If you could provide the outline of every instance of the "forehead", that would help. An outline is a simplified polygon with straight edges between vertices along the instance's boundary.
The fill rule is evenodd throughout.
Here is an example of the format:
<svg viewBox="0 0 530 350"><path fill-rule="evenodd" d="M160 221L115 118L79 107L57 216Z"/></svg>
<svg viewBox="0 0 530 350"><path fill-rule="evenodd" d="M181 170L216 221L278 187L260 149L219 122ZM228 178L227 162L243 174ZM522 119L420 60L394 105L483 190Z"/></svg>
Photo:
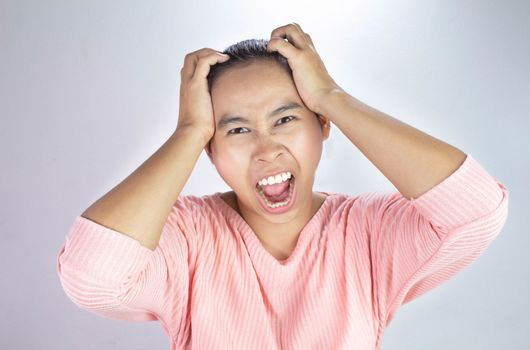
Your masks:
<svg viewBox="0 0 530 350"><path fill-rule="evenodd" d="M211 95L215 118L218 119L225 114L241 114L266 113L283 102L290 101L303 105L291 76L278 64L273 62L256 62L247 66L234 68L220 75L212 88Z"/></svg>

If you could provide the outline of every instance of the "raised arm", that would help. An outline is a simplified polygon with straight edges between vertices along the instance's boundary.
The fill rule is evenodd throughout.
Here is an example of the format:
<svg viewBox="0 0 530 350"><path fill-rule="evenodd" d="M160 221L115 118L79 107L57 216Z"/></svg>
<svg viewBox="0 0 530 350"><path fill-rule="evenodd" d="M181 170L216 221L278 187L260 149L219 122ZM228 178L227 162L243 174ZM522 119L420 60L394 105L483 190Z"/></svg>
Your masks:
<svg viewBox="0 0 530 350"><path fill-rule="evenodd" d="M187 54L181 73L180 106L178 124L176 130L158 150L128 177L84 211L81 216L114 230L132 237L151 250L155 250L160 238L164 224L172 207L189 177L199 157L215 130L212 107L206 79L210 66L227 59L213 49L206 48Z"/></svg>
<svg viewBox="0 0 530 350"><path fill-rule="evenodd" d="M277 51L287 58L293 73L293 79L300 95L307 107L325 119L331 120L366 157L389 179L403 196L409 199L417 198L444 180L463 164L467 154L452 146L364 104L348 94L330 77L309 36L296 22L273 29L268 45L269 51Z"/></svg>
<svg viewBox="0 0 530 350"><path fill-rule="evenodd" d="M142 245L152 250L158 245L163 226L173 205L189 177L205 144L202 136L192 130L180 129L175 131L161 147L137 169L119 184L85 210L81 216L107 227L136 239Z"/></svg>
<svg viewBox="0 0 530 350"><path fill-rule="evenodd" d="M348 138L391 182L403 196L409 199L417 198L448 177L461 166L466 158L466 154L453 146L435 138L415 128L381 112L361 102L343 91L336 91L330 94L328 98L322 105L322 114L330 118Z"/></svg>
<svg viewBox="0 0 530 350"><path fill-rule="evenodd" d="M223 58L212 49L203 49L187 55L182 71L180 107L178 124L174 132L162 146L134 172L75 219L57 256L57 271L65 293L75 304L84 309L112 319L143 321L159 319L166 325L165 330L174 334L187 313L190 279L190 270L197 253L197 239L206 229L206 221L201 215L196 198L192 196L179 196L201 152L213 134L214 128L213 115L206 77L210 66Z"/></svg>

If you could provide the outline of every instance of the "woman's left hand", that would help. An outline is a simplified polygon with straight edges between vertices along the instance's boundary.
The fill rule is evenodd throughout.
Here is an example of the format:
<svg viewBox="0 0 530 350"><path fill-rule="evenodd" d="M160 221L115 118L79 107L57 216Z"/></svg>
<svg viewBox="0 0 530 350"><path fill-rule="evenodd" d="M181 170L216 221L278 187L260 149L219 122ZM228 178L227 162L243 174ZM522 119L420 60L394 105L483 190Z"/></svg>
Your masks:
<svg viewBox="0 0 530 350"><path fill-rule="evenodd" d="M316 50L309 34L305 33L297 23L293 23L279 27L273 30L267 47L268 51L277 51L288 60L289 65L292 71L295 84L299 94L306 106L317 114L321 114L322 105L326 103L326 100L332 92L343 91L330 76Z"/></svg>

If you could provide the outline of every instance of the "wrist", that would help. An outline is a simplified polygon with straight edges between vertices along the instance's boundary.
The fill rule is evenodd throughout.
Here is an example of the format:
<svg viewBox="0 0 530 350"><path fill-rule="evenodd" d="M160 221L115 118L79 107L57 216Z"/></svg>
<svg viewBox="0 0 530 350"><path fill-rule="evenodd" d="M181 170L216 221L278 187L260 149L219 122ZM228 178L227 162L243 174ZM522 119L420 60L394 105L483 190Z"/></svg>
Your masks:
<svg viewBox="0 0 530 350"><path fill-rule="evenodd" d="M207 145L213 135L199 128L188 126L178 126L171 137L182 138L186 138L189 142L199 146L203 148Z"/></svg>
<svg viewBox="0 0 530 350"><path fill-rule="evenodd" d="M353 98L353 97L348 94L343 90L339 88L337 88L327 92L320 100L318 106L317 110L320 115L328 116L333 113L334 110L336 110L337 105L346 101Z"/></svg>

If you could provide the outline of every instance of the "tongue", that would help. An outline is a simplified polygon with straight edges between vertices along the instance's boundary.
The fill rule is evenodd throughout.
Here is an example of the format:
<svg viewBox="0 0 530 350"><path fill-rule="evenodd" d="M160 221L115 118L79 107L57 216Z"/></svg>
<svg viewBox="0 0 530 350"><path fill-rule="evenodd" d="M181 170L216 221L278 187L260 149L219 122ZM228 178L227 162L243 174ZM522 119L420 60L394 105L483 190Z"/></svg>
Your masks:
<svg viewBox="0 0 530 350"><path fill-rule="evenodd" d="M268 185L262 186L262 189L265 195L270 196L277 196L281 194L288 189L289 185L289 181L286 181L278 184Z"/></svg>

